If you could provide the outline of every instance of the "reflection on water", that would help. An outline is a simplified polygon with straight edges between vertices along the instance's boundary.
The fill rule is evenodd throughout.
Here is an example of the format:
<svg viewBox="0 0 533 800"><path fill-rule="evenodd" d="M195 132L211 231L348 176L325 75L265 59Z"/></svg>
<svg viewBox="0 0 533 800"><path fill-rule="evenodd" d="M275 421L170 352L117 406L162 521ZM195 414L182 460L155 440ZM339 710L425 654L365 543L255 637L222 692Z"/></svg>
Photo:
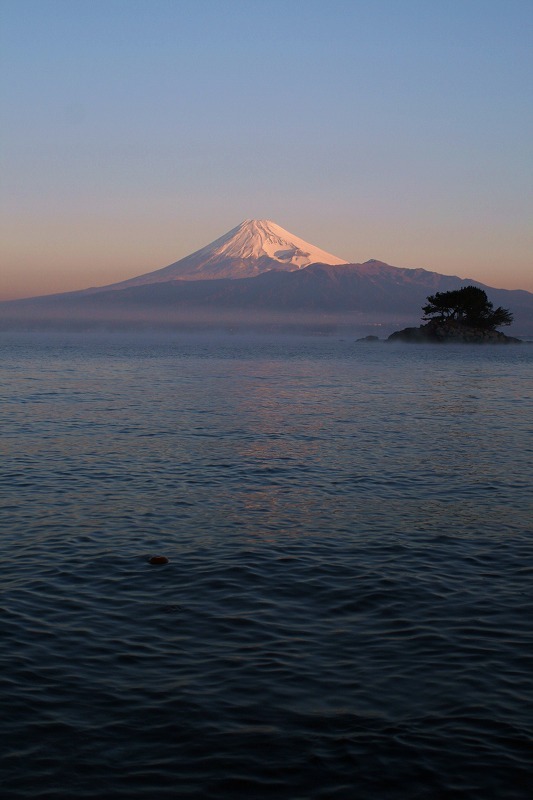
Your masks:
<svg viewBox="0 0 533 800"><path fill-rule="evenodd" d="M2 336L1 520L4 555L0 617L3 726L8 744L2 762L4 786L12 797L241 798L526 798L530 785L532 604L530 501L532 358L528 348L366 346L333 338L83 337L42 339ZM147 558L158 552L170 558L168 566L150 566Z"/></svg>

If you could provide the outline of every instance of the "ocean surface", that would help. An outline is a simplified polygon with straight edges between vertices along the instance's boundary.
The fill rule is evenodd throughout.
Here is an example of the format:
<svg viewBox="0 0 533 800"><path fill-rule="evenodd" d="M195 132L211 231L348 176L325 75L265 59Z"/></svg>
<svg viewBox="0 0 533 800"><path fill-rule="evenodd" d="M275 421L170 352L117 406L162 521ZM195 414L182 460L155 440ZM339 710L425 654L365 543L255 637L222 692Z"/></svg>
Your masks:
<svg viewBox="0 0 533 800"><path fill-rule="evenodd" d="M419 346L358 343L348 336L23 334L0 333L1 475L0 716L2 797L242 800L399 800L451 798L507 800L529 798L533 779L533 621L532 446L533 346ZM152 555L165 555L167 565L150 565Z"/></svg>

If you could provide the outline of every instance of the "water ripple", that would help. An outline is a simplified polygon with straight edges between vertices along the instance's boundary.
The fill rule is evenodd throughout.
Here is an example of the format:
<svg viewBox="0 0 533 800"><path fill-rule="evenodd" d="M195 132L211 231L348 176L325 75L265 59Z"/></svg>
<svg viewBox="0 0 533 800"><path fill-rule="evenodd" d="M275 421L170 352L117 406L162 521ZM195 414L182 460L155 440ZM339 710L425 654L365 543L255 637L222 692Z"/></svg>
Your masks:
<svg viewBox="0 0 533 800"><path fill-rule="evenodd" d="M9 379L2 390L5 433L1 441L3 577L0 605L2 727L6 743L1 765L4 791L14 798L182 798L399 799L438 797L525 800L531 786L533 609L527 400L532 386L531 359L522 351L439 350L355 349L354 342L206 340L135 342L119 337L111 343L97 337L89 342L3 340L4 365ZM154 567L147 560L161 552L170 563Z"/></svg>

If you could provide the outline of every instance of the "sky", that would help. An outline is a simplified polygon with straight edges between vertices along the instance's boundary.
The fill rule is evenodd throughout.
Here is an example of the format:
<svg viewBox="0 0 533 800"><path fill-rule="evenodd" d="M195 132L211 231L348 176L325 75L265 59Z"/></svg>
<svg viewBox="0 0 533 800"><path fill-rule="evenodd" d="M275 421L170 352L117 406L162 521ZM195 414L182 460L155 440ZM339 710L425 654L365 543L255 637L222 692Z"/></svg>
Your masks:
<svg viewBox="0 0 533 800"><path fill-rule="evenodd" d="M91 0L0 0L0 131L1 205L0 300L104 285L163 267L211 242L247 218L266 218L321 248L353 263L375 258L395 266L420 268L474 279L495 287L533 289L533 0Z"/></svg>

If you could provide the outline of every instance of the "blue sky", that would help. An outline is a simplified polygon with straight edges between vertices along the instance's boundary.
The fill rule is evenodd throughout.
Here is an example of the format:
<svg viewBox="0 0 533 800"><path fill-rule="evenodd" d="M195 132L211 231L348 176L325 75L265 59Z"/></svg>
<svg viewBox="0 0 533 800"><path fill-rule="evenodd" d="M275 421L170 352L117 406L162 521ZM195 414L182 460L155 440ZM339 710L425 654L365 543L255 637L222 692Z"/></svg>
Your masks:
<svg viewBox="0 0 533 800"><path fill-rule="evenodd" d="M494 286L533 289L533 109L533 3L529 0L368 0L64 0L1 0L0 39L3 246L0 297L14 297L104 284L164 266L202 246L250 216L268 218L314 244L352 262L378 258L396 266L419 267L477 279Z"/></svg>

